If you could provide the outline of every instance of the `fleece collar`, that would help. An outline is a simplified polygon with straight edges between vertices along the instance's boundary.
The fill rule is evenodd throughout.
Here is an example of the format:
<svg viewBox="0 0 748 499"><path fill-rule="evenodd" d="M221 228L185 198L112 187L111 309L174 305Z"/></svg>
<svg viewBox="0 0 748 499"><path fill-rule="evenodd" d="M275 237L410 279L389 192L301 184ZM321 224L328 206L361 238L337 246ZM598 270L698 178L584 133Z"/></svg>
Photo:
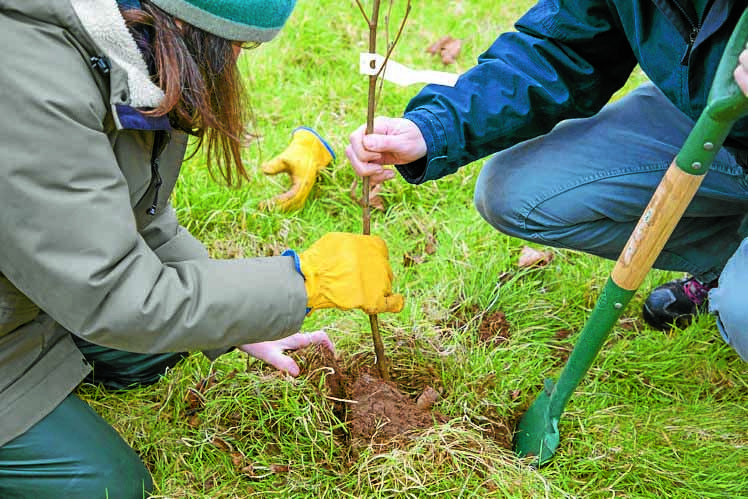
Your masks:
<svg viewBox="0 0 748 499"><path fill-rule="evenodd" d="M71 0L71 4L85 29L93 40L103 51L110 62L120 67L126 72L129 92L129 105L135 108L154 108L160 104L164 96L163 91L151 81L147 65L134 39L130 33L119 10L117 0ZM139 2L131 0L122 3L130 7L139 7Z"/></svg>

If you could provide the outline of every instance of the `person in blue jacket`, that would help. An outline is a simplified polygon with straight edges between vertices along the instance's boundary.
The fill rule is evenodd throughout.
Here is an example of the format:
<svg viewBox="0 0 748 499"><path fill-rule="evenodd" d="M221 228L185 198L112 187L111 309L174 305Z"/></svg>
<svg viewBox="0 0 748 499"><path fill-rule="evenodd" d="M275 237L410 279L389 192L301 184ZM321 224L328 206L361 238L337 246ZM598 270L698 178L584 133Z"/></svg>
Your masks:
<svg viewBox="0 0 748 499"><path fill-rule="evenodd" d="M358 175L369 176L373 185L395 177L395 171L382 167L393 163L406 181L418 184L455 172L459 167L492 154L478 177L474 198L475 206L488 223L503 233L545 245L578 250L616 260L659 182L703 109L723 50L746 4L737 0L541 0L516 22L514 31L501 34L471 69L461 75L455 87L428 85L407 105L403 118L376 118L373 133L365 136L363 126L352 133L346 153ZM690 276L658 286L645 301L644 318L654 327L662 329L682 323L707 308L716 315L720 333L744 360L748 360L748 311L743 285L748 279L748 144L748 119L738 120L697 194L655 264L655 268L687 272ZM624 85L637 63L650 81L611 104L611 96ZM748 52L744 52L735 74L739 86L748 94Z"/></svg>

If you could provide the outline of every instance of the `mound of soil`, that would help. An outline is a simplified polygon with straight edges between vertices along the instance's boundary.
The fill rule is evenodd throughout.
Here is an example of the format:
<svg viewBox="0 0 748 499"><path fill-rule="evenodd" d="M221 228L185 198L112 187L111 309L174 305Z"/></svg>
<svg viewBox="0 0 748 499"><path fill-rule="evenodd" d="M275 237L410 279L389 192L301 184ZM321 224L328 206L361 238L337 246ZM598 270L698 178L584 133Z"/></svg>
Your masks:
<svg viewBox="0 0 748 499"><path fill-rule="evenodd" d="M425 387L422 395L415 400L399 390L395 382L382 380L375 370L367 366L354 366L348 369L342 369L332 353L324 347L316 346L306 357L303 369L308 376L313 379L323 375L328 397L333 403L334 411L339 419L346 422L347 432L346 437L352 449L368 446L373 446L382 451L401 446L418 431L432 427L436 422L445 422L448 418L431 409L439 394L431 387Z"/></svg>
<svg viewBox="0 0 748 499"><path fill-rule="evenodd" d="M399 439L407 439L409 433L431 427L437 422L446 422L446 417L431 410L430 406L422 407L415 401L400 391L394 383L384 381L378 377L363 371L354 382L349 393L350 398L358 402L350 406L348 413L349 433L353 445L367 445L374 444L378 446L387 445Z"/></svg>

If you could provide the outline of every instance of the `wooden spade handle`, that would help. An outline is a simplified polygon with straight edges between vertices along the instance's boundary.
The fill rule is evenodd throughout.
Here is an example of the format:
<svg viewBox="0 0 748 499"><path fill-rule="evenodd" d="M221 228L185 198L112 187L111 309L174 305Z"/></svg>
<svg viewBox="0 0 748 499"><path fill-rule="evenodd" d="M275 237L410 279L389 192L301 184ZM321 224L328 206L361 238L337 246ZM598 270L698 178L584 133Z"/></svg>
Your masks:
<svg viewBox="0 0 748 499"><path fill-rule="evenodd" d="M623 289L634 291L640 286L660 253L702 182L704 175L693 175L684 171L673 161L657 188L619 257L611 276L614 282Z"/></svg>

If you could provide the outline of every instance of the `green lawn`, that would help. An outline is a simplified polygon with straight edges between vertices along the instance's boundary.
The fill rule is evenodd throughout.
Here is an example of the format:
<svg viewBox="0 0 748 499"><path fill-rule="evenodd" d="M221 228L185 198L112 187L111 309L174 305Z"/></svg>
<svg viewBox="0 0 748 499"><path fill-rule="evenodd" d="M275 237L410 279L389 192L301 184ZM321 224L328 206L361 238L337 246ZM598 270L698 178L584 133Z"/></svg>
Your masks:
<svg viewBox="0 0 748 499"><path fill-rule="evenodd" d="M407 299L401 314L380 316L386 351L392 361L394 377L405 394L416 395L429 383L444 392L435 408L449 420L420 433L407 446L382 453L373 448L350 449L340 437L342 429L320 376L286 378L235 351L211 364L199 354L190 356L155 387L114 395L83 385L81 394L141 455L153 473L159 497L331 497L438 497L729 498L748 497L748 367L720 339L712 318L704 316L686 329L663 333L646 328L638 313L646 290L674 276L663 272L651 272L568 406L560 425L562 440L553 462L539 470L531 469L494 437L514 421L540 390L543 378L557 375L612 268L612 263L574 252L556 250L548 267L520 270L516 261L525 242L500 235L483 222L472 206L472 190L481 165L479 161L436 183L413 187L400 180L387 183L383 196L387 211L372 214L372 232L388 241L398 289ZM260 138L245 153L252 170L251 183L236 191L212 183L199 156L188 163L173 200L181 222L206 243L214 257L231 258L277 254L287 248L303 249L328 231L361 232L361 211L348 195L354 176L343 154L349 133L365 121L367 79L357 73L359 52L366 51L367 28L355 2L301 2L279 38L243 56ZM392 59L417 68L462 71L532 3L527 1L423 0L416 2ZM262 176L258 165L283 150L298 125L311 126L328 139L338 154L337 162L322 173L305 208L291 215L257 210L260 202L286 189L286 179ZM372 360L369 320L360 312L321 311L306 319L304 330L326 327L343 362ZM445 67L425 51L427 45L448 34L465 41L456 65ZM384 84L377 114L398 115L418 88ZM502 310L509 326L506 339L494 345L478 341L480 317ZM203 408L190 401L190 390L212 373L217 383L205 390ZM389 35L394 36L405 2L395 1ZM626 89L644 80L637 72Z"/></svg>

